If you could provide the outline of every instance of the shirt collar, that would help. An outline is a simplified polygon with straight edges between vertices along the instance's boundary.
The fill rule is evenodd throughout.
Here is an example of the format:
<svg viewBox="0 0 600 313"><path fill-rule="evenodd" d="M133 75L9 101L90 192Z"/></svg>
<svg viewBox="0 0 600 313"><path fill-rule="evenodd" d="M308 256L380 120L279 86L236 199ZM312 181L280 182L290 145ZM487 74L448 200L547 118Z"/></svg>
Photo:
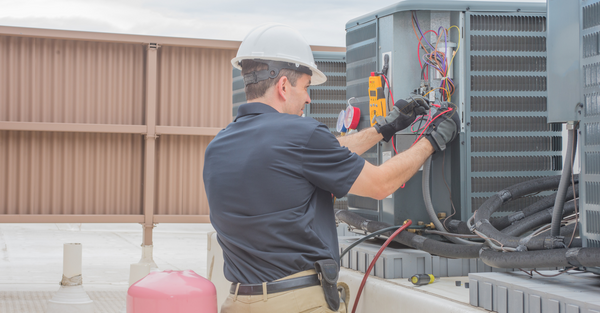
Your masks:
<svg viewBox="0 0 600 313"><path fill-rule="evenodd" d="M234 122L238 119L244 116L251 115L256 115L268 113L279 113L277 110L270 106L266 104L258 102L254 102L250 103L246 103L239 106L238 110L238 114Z"/></svg>

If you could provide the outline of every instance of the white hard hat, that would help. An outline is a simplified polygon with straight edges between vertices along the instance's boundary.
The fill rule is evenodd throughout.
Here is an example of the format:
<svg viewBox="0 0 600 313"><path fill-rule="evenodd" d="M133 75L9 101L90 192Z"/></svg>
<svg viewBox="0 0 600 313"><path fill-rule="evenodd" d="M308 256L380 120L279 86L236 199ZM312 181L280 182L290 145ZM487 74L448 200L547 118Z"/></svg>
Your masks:
<svg viewBox="0 0 600 313"><path fill-rule="evenodd" d="M239 48L236 56L231 62L234 67L241 70L241 60L272 61L277 62L268 62L270 67L284 64L288 66L279 66L279 69L286 68L300 71L308 74L312 74L311 85L318 85L325 82L327 78L321 71L317 69L310 46L301 34L296 30L288 26L280 24L267 24L253 29L245 38L242 42Z"/></svg>

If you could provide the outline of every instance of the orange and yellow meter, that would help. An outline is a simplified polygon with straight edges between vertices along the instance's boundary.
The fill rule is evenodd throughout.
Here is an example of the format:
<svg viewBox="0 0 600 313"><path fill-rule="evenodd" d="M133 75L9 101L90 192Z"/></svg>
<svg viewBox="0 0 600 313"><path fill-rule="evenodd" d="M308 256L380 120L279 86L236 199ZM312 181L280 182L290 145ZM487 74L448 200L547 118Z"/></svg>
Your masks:
<svg viewBox="0 0 600 313"><path fill-rule="evenodd" d="M386 100L384 93L383 83L382 82L383 78L374 74L376 73L371 73L371 76L369 78L369 107L371 126L374 126L376 122L375 117L380 116L386 117L387 113L387 109Z"/></svg>

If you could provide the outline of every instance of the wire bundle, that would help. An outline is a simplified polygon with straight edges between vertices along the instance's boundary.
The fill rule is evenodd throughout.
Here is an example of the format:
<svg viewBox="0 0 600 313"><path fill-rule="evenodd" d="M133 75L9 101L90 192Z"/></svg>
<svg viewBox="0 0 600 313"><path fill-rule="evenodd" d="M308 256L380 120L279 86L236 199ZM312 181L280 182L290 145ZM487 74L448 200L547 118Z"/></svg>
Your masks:
<svg viewBox="0 0 600 313"><path fill-rule="evenodd" d="M439 72L442 78L440 86L433 89L425 95L436 90L440 90L440 98L444 101L451 101L451 97L455 90L454 82L448 76L455 55L454 53L449 63L447 62L448 48L448 34L450 29L455 28L459 31L457 52L460 47L460 29L455 25L447 29L443 27L439 27L437 32L430 30L423 32L420 27L416 12L412 10L412 25L414 33L418 40L418 54L419 64L421 68L421 80L428 80L429 66ZM430 32L436 35L437 39L434 47L424 36ZM443 35L444 41L444 52L437 50ZM425 51L421 58L421 50ZM417 34L417 29L420 34ZM423 41L427 44L426 46Z"/></svg>

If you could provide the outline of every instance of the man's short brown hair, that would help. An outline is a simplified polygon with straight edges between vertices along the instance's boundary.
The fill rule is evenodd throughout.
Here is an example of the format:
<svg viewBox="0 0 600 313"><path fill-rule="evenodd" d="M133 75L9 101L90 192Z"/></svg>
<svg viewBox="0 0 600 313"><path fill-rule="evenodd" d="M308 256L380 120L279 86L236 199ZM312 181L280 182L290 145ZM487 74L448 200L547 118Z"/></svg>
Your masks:
<svg viewBox="0 0 600 313"><path fill-rule="evenodd" d="M251 100L259 98L265 95L266 91L277 83L281 77L286 76L292 86L296 86L297 80L301 77L303 73L296 71L288 69L281 69L277 77L264 80L260 81L256 83L246 85L245 88L246 99ZM268 65L264 63L257 62L253 60L242 60L242 76L251 73L255 71L268 70Z"/></svg>

